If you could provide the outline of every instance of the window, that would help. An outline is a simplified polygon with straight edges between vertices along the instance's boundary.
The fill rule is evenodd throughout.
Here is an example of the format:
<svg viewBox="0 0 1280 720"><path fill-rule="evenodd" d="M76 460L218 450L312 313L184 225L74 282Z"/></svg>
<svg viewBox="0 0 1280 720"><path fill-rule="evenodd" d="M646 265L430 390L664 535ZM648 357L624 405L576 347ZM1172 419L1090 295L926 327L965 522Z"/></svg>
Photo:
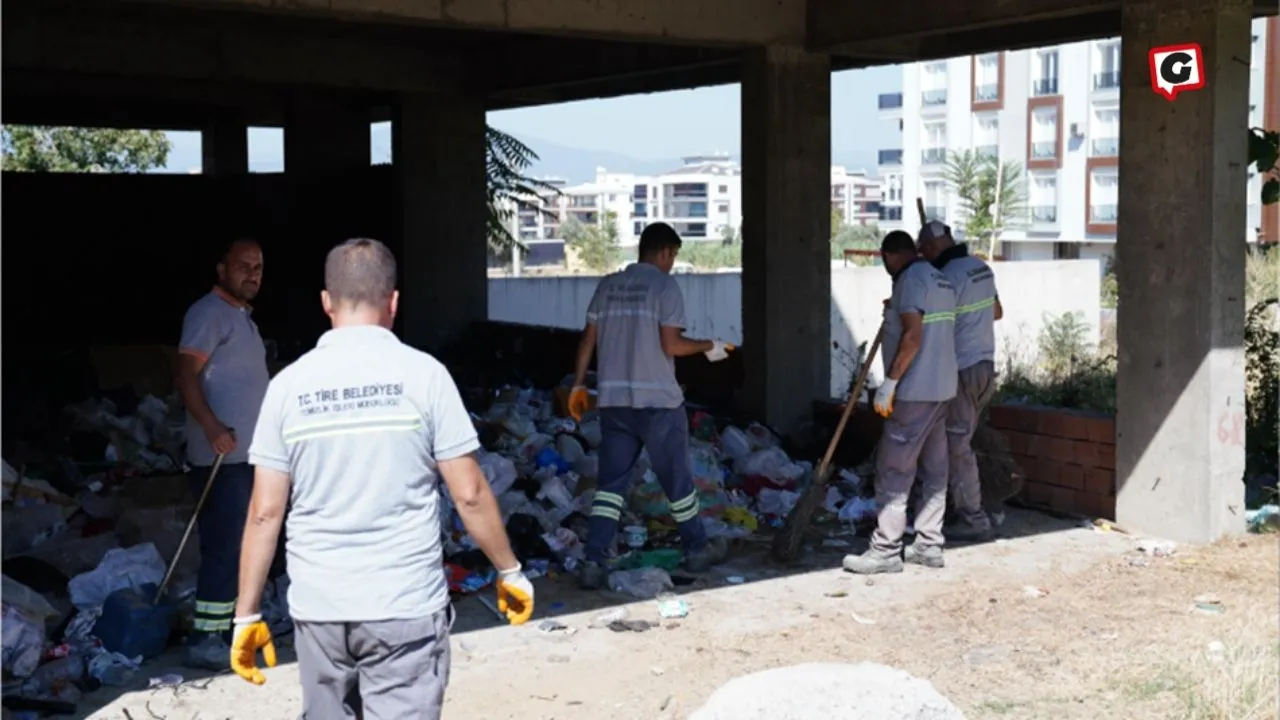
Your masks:
<svg viewBox="0 0 1280 720"><path fill-rule="evenodd" d="M1057 222L1057 190L1056 186L1057 178L1055 173L1030 173L1029 202L1033 224L1049 224Z"/></svg>
<svg viewBox="0 0 1280 720"><path fill-rule="evenodd" d="M975 116L973 146L978 154L987 157L998 158L998 142L999 138L998 123L998 116L993 113Z"/></svg>
<svg viewBox="0 0 1280 720"><path fill-rule="evenodd" d="M1094 70L1093 87L1095 91L1119 88L1120 60L1120 40L1108 40L1096 43L1094 47Z"/></svg>
<svg viewBox="0 0 1280 720"><path fill-rule="evenodd" d="M717 214L728 214L730 210L729 203L719 203L717 206Z"/></svg>
<svg viewBox="0 0 1280 720"><path fill-rule="evenodd" d="M718 185L718 194L728 194L728 185Z"/></svg>
<svg viewBox="0 0 1280 720"><path fill-rule="evenodd" d="M645 225L644 221L636 221L633 226L634 230L634 235L638 236L641 235Z"/></svg>
<svg viewBox="0 0 1280 720"><path fill-rule="evenodd" d="M945 184L940 181L925 181L924 186L924 200L926 219L933 220L946 221L946 209Z"/></svg>
<svg viewBox="0 0 1280 720"><path fill-rule="evenodd" d="M999 53L990 53L978 57L975 66L974 91L974 101L979 102L991 102L997 100L999 96Z"/></svg>
<svg viewBox="0 0 1280 720"><path fill-rule="evenodd" d="M1058 62L1059 58L1057 49L1048 49L1036 51L1035 62L1033 69L1033 94L1038 96L1058 94Z"/></svg>
<svg viewBox="0 0 1280 720"><path fill-rule="evenodd" d="M1079 243L1071 242L1056 242L1054 245L1054 260L1076 260L1080 259L1080 248Z"/></svg>
<svg viewBox="0 0 1280 720"><path fill-rule="evenodd" d="M927 62L923 69L923 74L921 79L922 105L931 106L945 104L947 97L947 81L946 62Z"/></svg>
<svg viewBox="0 0 1280 720"><path fill-rule="evenodd" d="M892 174L886 177L886 200L890 202L896 202L900 203L902 200L902 175Z"/></svg>
<svg viewBox="0 0 1280 720"><path fill-rule="evenodd" d="M647 189L647 185L643 184L635 184L633 191L633 199L642 201L647 199L648 194Z"/></svg>
<svg viewBox="0 0 1280 720"><path fill-rule="evenodd" d="M923 139L922 163L927 164L942 163L945 159L945 151L947 144L946 121L933 121L924 123L922 135Z"/></svg>
<svg viewBox="0 0 1280 720"><path fill-rule="evenodd" d="M1058 126L1057 109L1053 107L1038 107L1033 110L1031 140L1032 145L1031 159L1048 159L1057 157Z"/></svg>
<svg viewBox="0 0 1280 720"><path fill-rule="evenodd" d="M633 206L633 217L644 218L648 217L647 210L647 203L643 202L635 202Z"/></svg>
<svg viewBox="0 0 1280 720"><path fill-rule="evenodd" d="M1096 108L1093 113L1091 133L1091 155L1098 157L1116 156L1118 152L1119 120L1119 108Z"/></svg>
<svg viewBox="0 0 1280 720"><path fill-rule="evenodd" d="M1090 174L1089 222L1096 224L1115 224L1117 217L1118 195L1118 172L1113 168L1095 168Z"/></svg>

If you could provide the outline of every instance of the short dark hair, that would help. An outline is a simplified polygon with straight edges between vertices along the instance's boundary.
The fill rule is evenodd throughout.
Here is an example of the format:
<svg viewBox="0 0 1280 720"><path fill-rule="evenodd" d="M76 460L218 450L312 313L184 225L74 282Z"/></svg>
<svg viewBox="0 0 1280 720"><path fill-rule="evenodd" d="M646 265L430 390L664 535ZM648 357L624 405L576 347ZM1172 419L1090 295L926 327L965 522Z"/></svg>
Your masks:
<svg viewBox="0 0 1280 720"><path fill-rule="evenodd" d="M668 224L661 222L646 225L641 234L638 250L638 258L643 259L649 257L669 248L679 249L682 245L682 240L676 231Z"/></svg>
<svg viewBox="0 0 1280 720"><path fill-rule="evenodd" d="M325 288L334 304L347 303L356 306L364 304L375 305L382 303L395 291L397 267L395 258L386 245L374 239L355 238L347 240L333 248L327 255L325 266Z"/></svg>
<svg viewBox="0 0 1280 720"><path fill-rule="evenodd" d="M902 230L894 230L885 235L881 244L881 252L889 253L916 252L915 242L909 233Z"/></svg>
<svg viewBox="0 0 1280 720"><path fill-rule="evenodd" d="M239 245L248 245L260 247L260 243L255 239L249 236L236 236L222 244L217 256L217 263L225 263L229 257L233 249Z"/></svg>

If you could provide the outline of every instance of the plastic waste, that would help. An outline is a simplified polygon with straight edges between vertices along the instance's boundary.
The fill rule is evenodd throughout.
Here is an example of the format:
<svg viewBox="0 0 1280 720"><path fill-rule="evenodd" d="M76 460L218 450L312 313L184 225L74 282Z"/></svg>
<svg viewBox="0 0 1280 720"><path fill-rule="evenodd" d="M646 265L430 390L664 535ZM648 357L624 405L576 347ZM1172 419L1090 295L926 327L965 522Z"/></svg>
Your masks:
<svg viewBox="0 0 1280 720"><path fill-rule="evenodd" d="M23 678L30 676L39 665L44 649L45 635L43 623L30 619L6 601L3 605L0 617L0 635L2 635L2 668L14 677Z"/></svg>
<svg viewBox="0 0 1280 720"><path fill-rule="evenodd" d="M167 594L159 603L154 603L157 589L156 584L149 583L136 587L126 587L112 592L103 604L101 616L93 627L93 634L101 639L104 649L121 653L127 657L155 657L164 651L172 629L177 606Z"/></svg>
<svg viewBox="0 0 1280 720"><path fill-rule="evenodd" d="M840 507L838 518L841 522L850 523L855 523L874 518L877 514L879 509L875 499L856 496L846 501L844 505Z"/></svg>
<svg viewBox="0 0 1280 720"><path fill-rule="evenodd" d="M647 567L631 570L620 570L609 573L608 582L610 590L640 599L653 599L663 592L674 589L674 584L666 570L655 567Z"/></svg>
<svg viewBox="0 0 1280 720"><path fill-rule="evenodd" d="M746 434L740 429L734 426L729 426L720 434L720 447L725 455L736 462L751 452L751 444Z"/></svg>
<svg viewBox="0 0 1280 720"><path fill-rule="evenodd" d="M129 683L140 668L142 660L141 656L130 658L120 653L106 650L100 650L89 659L88 670L90 675L104 685L111 686L121 686Z"/></svg>
<svg viewBox="0 0 1280 720"><path fill-rule="evenodd" d="M74 702L79 699L80 693L75 684L85 677L85 662L80 656L70 656L57 659L40 666L23 682L22 689L24 695L29 696L48 698Z"/></svg>
<svg viewBox="0 0 1280 720"><path fill-rule="evenodd" d="M763 488L757 497L759 512L764 515L780 517L784 517L788 515L798 501L799 493L792 491Z"/></svg>
<svg viewBox="0 0 1280 720"><path fill-rule="evenodd" d="M479 459L481 467L495 495L500 495L508 491L515 483L518 475L514 464L510 459L495 453L482 452Z"/></svg>
<svg viewBox="0 0 1280 720"><path fill-rule="evenodd" d="M0 588L0 596L5 604L15 609L31 620L42 624L49 618L56 616L58 612L43 596L19 582L4 574Z"/></svg>
<svg viewBox="0 0 1280 720"><path fill-rule="evenodd" d="M102 561L94 570L78 575L70 580L68 588L72 603L79 609L101 607L111 594L124 588L137 588L147 583L157 585L162 581L167 566L153 543L145 543L124 549L114 549L107 552Z"/></svg>
<svg viewBox="0 0 1280 720"><path fill-rule="evenodd" d="M562 433L556 438L555 443L556 450L561 458L572 466L576 464L586 456L586 452L581 443L571 435Z"/></svg>

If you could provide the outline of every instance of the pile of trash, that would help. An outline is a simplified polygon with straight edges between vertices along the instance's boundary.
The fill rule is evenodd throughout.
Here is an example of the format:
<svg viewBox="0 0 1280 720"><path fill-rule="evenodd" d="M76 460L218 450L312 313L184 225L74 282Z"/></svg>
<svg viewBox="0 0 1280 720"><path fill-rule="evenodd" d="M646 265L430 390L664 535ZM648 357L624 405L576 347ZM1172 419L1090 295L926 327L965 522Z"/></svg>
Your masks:
<svg viewBox="0 0 1280 720"><path fill-rule="evenodd" d="M70 407L71 452L82 456L47 455L20 470L5 462L0 465L3 488L3 528L2 657L5 706L35 712L73 712L81 695L102 685L121 686L132 682L144 661L163 652L189 632L194 611L195 575L199 562L198 543L189 541L162 598L156 592L177 549L195 503L180 461L184 444L182 408L178 401L143 396L129 414L121 414L112 400L92 400ZM264 613L278 628L289 619L282 592L288 577L280 577L268 589Z"/></svg>
<svg viewBox="0 0 1280 720"><path fill-rule="evenodd" d="M497 497L515 553L531 577L572 571L583 561L587 523L598 477L601 430L597 413L589 412L580 423L557 414L555 392L508 388L501 391L484 414L473 415L485 449L478 459ZM780 528L813 476L813 464L788 457L775 433L757 422L740 428L700 410L690 416L689 464L699 496L701 521L710 537L747 538L763 528ZM611 552L611 589L646 599L672 587L668 573L683 561L679 539L666 497L645 453L641 453L629 484L628 502ZM453 592L472 593L493 582L493 570L467 535L447 493L441 507L447 574ZM876 510L871 483L853 470L844 470L829 484L823 510L846 525L873 521Z"/></svg>

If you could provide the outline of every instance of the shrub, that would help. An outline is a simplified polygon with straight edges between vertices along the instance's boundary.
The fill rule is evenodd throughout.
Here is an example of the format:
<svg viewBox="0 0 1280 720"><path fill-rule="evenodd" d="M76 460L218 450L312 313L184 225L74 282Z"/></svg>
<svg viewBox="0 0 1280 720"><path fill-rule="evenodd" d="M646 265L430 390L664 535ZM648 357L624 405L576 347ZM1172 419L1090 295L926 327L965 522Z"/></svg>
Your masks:
<svg viewBox="0 0 1280 720"><path fill-rule="evenodd" d="M1276 297L1259 301L1248 312L1245 325L1246 381L1246 444L1250 474L1275 473L1280 462L1280 367L1280 333L1276 329L1276 316L1280 309Z"/></svg>
<svg viewBox="0 0 1280 720"><path fill-rule="evenodd" d="M1057 316L1048 316L1038 338L1039 355L1036 364L1022 364L1006 361L995 402L1013 402L1109 413L1115 413L1116 374L1115 357L1102 355L1088 341L1088 325L1080 313L1065 313Z"/></svg>

